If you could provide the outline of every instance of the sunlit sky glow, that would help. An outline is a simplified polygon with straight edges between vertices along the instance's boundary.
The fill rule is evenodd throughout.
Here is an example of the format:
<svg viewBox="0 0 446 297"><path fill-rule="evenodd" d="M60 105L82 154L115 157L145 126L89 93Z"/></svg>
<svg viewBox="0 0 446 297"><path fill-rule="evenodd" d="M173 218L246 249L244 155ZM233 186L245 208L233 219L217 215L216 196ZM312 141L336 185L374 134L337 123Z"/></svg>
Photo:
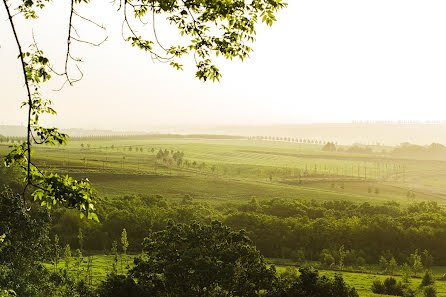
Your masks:
<svg viewBox="0 0 446 297"><path fill-rule="evenodd" d="M60 92L53 92L63 81L57 80L49 86L46 94L53 98L59 115L46 123L66 127L148 130L152 127L163 125L259 124L322 122L348 122L355 120L445 120L446 78L446 1L375 0L371 1L339 1L327 0L305 1L289 0L289 7L278 14L278 21L271 29L263 25L258 27L258 35L251 58L245 62L216 60L223 74L221 83L202 83L194 77L195 69L190 58L184 58L185 71L176 71L167 65L153 62L147 55L122 40L121 33L122 18L107 0L99 0L78 9L107 27L108 41L98 48L87 45L75 46L73 54L86 60L80 66L85 75L82 81L71 87L66 87ZM3 6L0 10L0 124L20 124L25 122L25 114L17 109L24 97L23 80L17 56L17 50ZM60 70L63 63L66 40L68 3L57 1L42 12L39 21L33 21L35 35L41 47ZM79 25L82 38L98 41L104 34L91 26ZM168 45L179 36L160 22L158 28L161 41ZM27 36L25 43L31 37L29 23L19 21L18 30Z"/></svg>

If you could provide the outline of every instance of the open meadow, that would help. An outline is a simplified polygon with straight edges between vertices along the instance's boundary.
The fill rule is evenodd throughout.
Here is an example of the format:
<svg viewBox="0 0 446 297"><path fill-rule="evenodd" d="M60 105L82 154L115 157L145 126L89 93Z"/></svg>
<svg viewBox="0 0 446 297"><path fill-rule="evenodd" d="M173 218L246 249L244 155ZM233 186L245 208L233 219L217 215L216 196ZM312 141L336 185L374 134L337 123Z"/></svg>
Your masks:
<svg viewBox="0 0 446 297"><path fill-rule="evenodd" d="M132 219L119 217L130 201L128 197L120 204L122 197L135 195L160 197L156 203L164 203L162 199L179 209L177 214L166 211L161 213L167 217L174 215L181 219L185 216L204 216L206 221L218 212L218 218L225 218L224 222L235 227L246 226L256 244L265 239L265 243L258 248L263 251L270 250L270 263L276 263L278 272L284 271L290 257L295 257L296 251L274 245L278 240L288 243L287 239L280 238L261 223L258 231L252 222L242 220L244 214L226 212L225 207L234 203L241 211L257 200L264 209L261 213L282 218L288 216L274 213L274 199L278 197L281 203L307 201L306 208L314 201L318 203L330 202L367 203L371 205L387 205L391 210L395 205L405 207L414 202L433 201L442 207L446 202L446 160L438 160L402 157L391 154L392 147L374 146L370 153L355 153L344 151L329 152L323 150L323 144L312 144L289 141L276 141L237 137L207 136L184 137L163 135L142 136L73 138L67 146L57 147L36 148L33 161L42 169L49 169L62 174L68 173L77 178L89 178L103 201L110 201L114 208L106 211L104 227L84 227L94 236L89 244L94 247L91 266L92 284L99 284L112 270L113 256L100 253L110 247L101 245L97 247L92 242L116 240L124 226L130 230ZM379 260L351 250L351 255L355 255L353 272L348 269L342 273L346 283L355 287L361 297L382 296L370 292L373 280L386 278L374 263L359 273L356 259ZM61 237L71 243L76 242L76 233L83 223L73 223L77 215L67 212L59 216L62 222L66 220L75 227L70 227L65 223L57 225L54 230L67 233ZM349 241L341 235L332 235L339 243L325 243L330 246L321 245L316 249L330 248L331 255L338 261L340 246ZM86 275L88 269L86 256L80 266L70 268L73 274ZM446 296L446 282L436 281L438 296ZM323 265L320 261L321 275L333 276L336 272L328 269L330 262ZM444 266L436 266L433 270L436 279L441 278L446 271ZM355 212L349 215L344 224L358 224ZM180 207L195 207L199 209L201 204L216 208L183 211ZM421 283L421 278L412 278L410 287L416 288ZM110 228L97 238L92 229ZM9 147L3 143L0 147L0 155L7 154ZM119 261L118 270L127 271L126 266ZM409 254L403 251L398 260L403 261ZM342 221L344 215L337 214L332 219ZM141 226L138 236L146 234ZM366 238L361 245L370 246ZM156 223L150 222L151 228L156 229ZM50 270L55 268L50 264L45 264ZM132 263L132 256L128 256L127 262ZM138 251L133 241L131 247ZM378 248L381 243L373 242ZM278 219L275 224L282 226ZM141 211L141 217L147 216ZM272 259L277 256L283 259Z"/></svg>
<svg viewBox="0 0 446 297"><path fill-rule="evenodd" d="M378 147L373 153L365 154L345 152L330 152L322 151L323 145L278 141L209 136L196 137L136 137L94 138L72 139L67 146L54 148L37 148L34 161L42 168L50 168L62 173L69 173L77 177L88 177L102 196L119 196L129 194L158 194L171 199L181 198L188 194L197 199L211 203L246 200L255 197L259 199L284 198L316 199L321 200L339 199L374 202L393 201L405 203L415 200L432 200L444 205L446 201L446 160L431 160L399 157L386 153L390 147ZM160 150L168 150L170 155L156 158ZM5 154L8 149L6 145L0 145L0 154ZM175 152L182 152L181 161L172 157Z"/></svg>

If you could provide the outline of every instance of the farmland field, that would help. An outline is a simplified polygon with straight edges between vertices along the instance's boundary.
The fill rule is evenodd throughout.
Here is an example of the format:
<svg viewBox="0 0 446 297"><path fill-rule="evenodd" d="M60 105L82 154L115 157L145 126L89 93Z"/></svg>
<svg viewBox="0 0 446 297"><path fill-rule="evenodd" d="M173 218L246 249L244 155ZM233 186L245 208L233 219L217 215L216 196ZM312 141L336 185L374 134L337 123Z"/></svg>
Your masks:
<svg viewBox="0 0 446 297"><path fill-rule="evenodd" d="M201 203L215 209L222 205L248 205L253 198L268 205L275 197L285 201L315 200L319 202L332 201L343 201L381 205L393 201L404 207L415 201L434 201L441 205L446 203L446 160L436 160L401 157L390 154L392 147L375 147L371 153L348 153L344 151L328 152L322 150L323 145L278 141L256 140L245 138L185 137L117 137L113 139L72 139L67 146L36 148L34 162L40 168L91 180L101 199L112 201L117 209L108 211L117 217L103 215L106 230L91 224L89 245L95 247L91 252L93 284L98 284L112 269L113 256L105 255L103 251L109 249L109 241L117 239L124 225L131 228L131 216L124 218L118 202L123 196L146 195L161 197L173 205L184 205L185 197L191 197L196 206ZM357 289L361 297L380 296L371 292L371 285L376 278L382 281L385 277L375 263L359 272L342 271L345 281ZM68 212L59 218L73 224L71 229L64 225L56 226L54 230L64 233L65 242L75 243L76 233L84 223L78 221L77 215ZM269 261L276 264L278 272L284 271L289 255L293 254L291 250L270 248L275 257L283 257ZM340 233L338 243L320 248L330 248L334 256L346 240ZM438 296L446 296L446 281L436 281ZM441 278L446 271L446 267L436 266L433 271L436 278ZM229 215L228 222L244 222L242 214ZM268 230L259 229L254 241L267 237ZM0 147L0 155L5 155L10 148L3 143ZM321 275L333 276L336 271L320 270ZM276 243L273 230L265 242ZM412 288L419 286L420 278L411 279ZM101 240L95 240L94 227L101 232ZM86 257L80 268L81 274L86 272ZM145 236L145 227L138 229L138 236ZM398 261L401 265L408 255L403 253ZM138 253L136 242L132 242L133 252ZM345 221L357 222L357 218L349 218ZM108 244L93 245L102 240ZM175 158L181 153L181 163ZM55 268L50 264L45 264L50 269ZM227 214L221 211L220 218ZM252 235L257 230L253 225ZM379 261L376 256L370 261ZM366 240L364 246L371 246ZM160 152L169 156L164 158ZM72 267L73 273L79 273ZM318 255L310 261L317 260ZM441 260L437 253L436 259ZM352 270L357 271L359 266Z"/></svg>
<svg viewBox="0 0 446 297"><path fill-rule="evenodd" d="M40 167L53 169L62 173L69 173L77 177L88 177L102 196L120 196L126 194L159 194L171 199L178 199L188 194L199 200L205 200L210 203L251 199L294 198L329 200L340 199L355 201L381 202L390 200L405 203L414 200L434 200L441 204L446 203L446 160L427 160L395 157L384 152L390 148L384 146L372 154L355 154L343 152L324 152L321 145L274 141L267 141L243 139L224 139L152 137L148 139L80 140L73 139L67 146L55 148L38 148L35 154L36 162ZM163 162L155 157L160 149L184 152L184 159L181 165ZM6 145L0 145L0 154L5 154L8 149ZM408 197L409 190L414 195Z"/></svg>

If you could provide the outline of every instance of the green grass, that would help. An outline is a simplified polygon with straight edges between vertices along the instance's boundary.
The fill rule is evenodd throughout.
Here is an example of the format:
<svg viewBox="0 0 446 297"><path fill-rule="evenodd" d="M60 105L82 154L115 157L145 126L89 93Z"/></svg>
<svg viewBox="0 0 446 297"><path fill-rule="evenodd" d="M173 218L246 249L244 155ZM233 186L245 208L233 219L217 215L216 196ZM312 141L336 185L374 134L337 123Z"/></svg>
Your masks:
<svg viewBox="0 0 446 297"><path fill-rule="evenodd" d="M388 295L376 294L371 291L372 284L376 280L382 281L390 275L382 275L370 272L369 273L365 272L364 273L356 272L344 272L325 270L319 270L320 274L328 277L332 277L336 274L341 274L345 282L351 286L355 287L360 297L367 297L390 296ZM435 286L437 290L437 296L446 296L446 282L437 280L435 283ZM411 278L409 283L410 287L416 290L419 286L421 282L421 277L415 278ZM446 271L446 267L434 267L433 272L435 277L441 277ZM280 266L275 268L278 273L284 272L287 266ZM401 276L393 276L398 281L402 281Z"/></svg>
<svg viewBox="0 0 446 297"><path fill-rule="evenodd" d="M107 275L111 273L113 269L114 257L113 255L91 255L91 267L92 283L96 285L105 279ZM80 279L85 279L87 275L88 257L83 257L81 265L77 266L75 262L76 258L72 257L70 261L69 269L68 270L70 274L76 277L79 276ZM134 255L123 255L118 257L118 263L117 267L118 273L123 273L127 272L129 268L133 265L133 261ZM67 267L64 260L62 258L58 264L58 269L66 269ZM44 263L45 267L52 271L55 270L55 265L48 263Z"/></svg>
<svg viewBox="0 0 446 297"><path fill-rule="evenodd" d="M360 297L368 297L387 296L372 293L371 288L373 281L377 279L381 281L390 276L382 275L370 272L359 273L355 272L342 272L326 270L319 270L321 275L325 275L332 278L337 273L341 273L346 283L356 288ZM96 285L100 283L112 270L114 260L114 256L110 255L92 255L92 282ZM123 258L123 266L121 266L121 258L119 258L118 265L118 272L126 271L132 266L134 255L128 255ZM270 262L281 266L275 266L278 273L283 272L290 263L283 259L279 259L279 262L275 261L278 259L269 259ZM446 282L436 280L437 296L446 296ZM80 278L85 278L87 269L87 257L84 257L83 261L79 268L80 274ZM446 271L446 267L433 267L432 271L435 277L438 278L442 276ZM69 272L74 276L76 276L78 272L75 265L75 259L72 257ZM412 278L410 282L410 286L415 289L418 287L421 282L421 277L416 278ZM65 269L65 262L61 259L58 268L61 269ZM43 264L50 270L54 270L54 265L47 263ZM396 280L401 280L401 276L395 276Z"/></svg>
<svg viewBox="0 0 446 297"><path fill-rule="evenodd" d="M170 138L162 137L143 140L85 141L71 141L67 146L59 148L37 148L35 155L35 161L40 167L53 169L62 173L69 173L77 177L89 177L102 196L119 196L133 194L160 194L167 198L177 199L189 194L197 199L213 203L229 201L244 201L253 197L260 199L284 198L295 199L316 199L321 200L340 199L378 203L391 200L406 204L414 200L406 198L409 190L415 192L415 200L434 200L442 204L446 203L446 161L438 161L409 159L377 154L370 155L341 152L322 152L321 145L268 141L257 141L240 139ZM155 155L159 149L178 150L183 151L185 159L198 164L205 163L205 168L157 164ZM9 149L4 143L0 148L0 155L6 154Z"/></svg>

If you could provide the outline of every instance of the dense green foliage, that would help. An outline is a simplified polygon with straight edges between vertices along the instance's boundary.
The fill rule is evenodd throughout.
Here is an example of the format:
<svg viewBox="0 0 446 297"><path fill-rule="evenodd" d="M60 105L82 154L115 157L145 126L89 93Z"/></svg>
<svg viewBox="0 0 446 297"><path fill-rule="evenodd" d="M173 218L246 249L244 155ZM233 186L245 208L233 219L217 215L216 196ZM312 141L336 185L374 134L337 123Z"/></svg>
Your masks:
<svg viewBox="0 0 446 297"><path fill-rule="evenodd" d="M284 273L280 275L278 282L279 284L271 295L271 297L348 297L357 297L359 296L355 289L346 285L341 275L336 275L333 279L323 276L319 276L318 272L309 268L303 268L299 269L299 275L294 267Z"/></svg>
<svg viewBox="0 0 446 297"><path fill-rule="evenodd" d="M192 297L201 296L228 296L309 297L358 297L356 291L345 284L342 277L338 275L333 279L319 276L318 272L311 269L301 269L299 274L296 269L291 269L277 277L274 266L268 267L263 258L243 232L234 232L220 223L215 221L208 225L196 223L190 224L169 224L166 230L152 233L145 241L143 257L135 259L135 265L127 277L121 275L111 274L99 287L98 292L100 297L113 296L126 296L130 297L143 296L188 296Z"/></svg>
<svg viewBox="0 0 446 297"><path fill-rule="evenodd" d="M410 297L414 297L415 296L415 292L406 285L408 284L403 284L392 277L388 277L390 278L386 278L383 282L379 281L378 280L374 282L372 287L372 291L377 294L384 294L398 296Z"/></svg>
<svg viewBox="0 0 446 297"><path fill-rule="evenodd" d="M263 258L251 243L248 237L242 232L235 232L215 221L208 225L194 223L190 225L182 224L169 224L166 230L153 233L144 241L144 257L135 260L135 266L129 273L149 295L160 296L258 296L260 291L269 290L275 277L275 268L268 268Z"/></svg>
<svg viewBox="0 0 446 297"><path fill-rule="evenodd" d="M98 213L101 219L100 223L80 221L74 212L60 208L54 212L53 231L61 236L61 240L78 249L77 236L79 228L83 229L86 249L101 251L110 247L113 240L120 240L122 229L126 228L130 252L140 252L143 239L151 232L166 229L168 219L178 223L189 223L193 221L206 222L217 219L236 230L244 229L260 251L267 257L278 257L305 260L319 261L328 266L332 264L338 265L341 259L340 248L343 247L343 266L359 266L369 263L378 263L382 255L387 260L383 270L394 271L396 263L403 263L409 261L413 267L415 259L409 257L417 248L420 252L419 257L420 264L427 268L432 265L432 261L437 265L445 265L446 259L442 251L446 237L444 229L446 222L446 212L444 208L432 202L415 202L406 206L401 206L395 203L387 203L380 205L363 204L341 201L321 202L301 200L272 200L258 201L254 199L248 203L226 204L215 206L195 202L189 195L180 202L169 202L161 196L128 196L101 201Z"/></svg>

